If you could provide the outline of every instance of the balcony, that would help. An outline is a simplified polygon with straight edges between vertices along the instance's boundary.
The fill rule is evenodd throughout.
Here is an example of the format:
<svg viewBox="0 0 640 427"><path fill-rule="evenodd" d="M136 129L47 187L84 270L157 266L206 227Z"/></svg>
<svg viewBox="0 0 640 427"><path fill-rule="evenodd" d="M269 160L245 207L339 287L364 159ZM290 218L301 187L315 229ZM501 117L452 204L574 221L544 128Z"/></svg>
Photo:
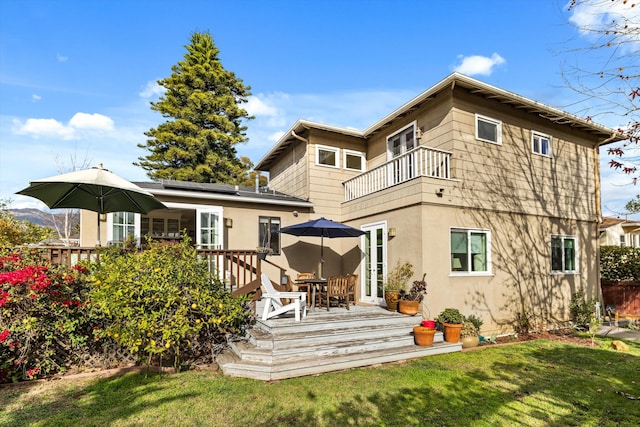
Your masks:
<svg viewBox="0 0 640 427"><path fill-rule="evenodd" d="M419 177L429 177L439 179L451 179L450 168L451 152L420 146L375 168L344 182L345 196L345 201L350 201L385 189Z"/></svg>

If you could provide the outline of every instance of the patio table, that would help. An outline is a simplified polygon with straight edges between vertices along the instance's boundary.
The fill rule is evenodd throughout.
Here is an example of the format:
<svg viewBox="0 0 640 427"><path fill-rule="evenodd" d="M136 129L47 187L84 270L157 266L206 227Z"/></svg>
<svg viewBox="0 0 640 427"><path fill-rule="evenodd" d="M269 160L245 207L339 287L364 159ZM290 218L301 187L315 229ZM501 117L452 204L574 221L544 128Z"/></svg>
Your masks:
<svg viewBox="0 0 640 427"><path fill-rule="evenodd" d="M295 280L295 283L300 286L305 286L307 289L307 300L309 300L309 289L312 293L311 303L310 307L314 310L315 306L316 292L318 288L322 287L327 285L327 279L321 278L310 278L308 279L301 279Z"/></svg>

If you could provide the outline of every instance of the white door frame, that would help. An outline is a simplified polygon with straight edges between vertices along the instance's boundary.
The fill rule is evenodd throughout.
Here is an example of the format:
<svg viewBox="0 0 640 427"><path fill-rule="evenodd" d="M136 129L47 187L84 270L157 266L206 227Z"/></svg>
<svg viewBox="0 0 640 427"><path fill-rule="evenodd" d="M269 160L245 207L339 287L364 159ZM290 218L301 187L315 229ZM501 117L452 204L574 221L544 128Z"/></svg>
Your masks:
<svg viewBox="0 0 640 427"><path fill-rule="evenodd" d="M381 305L384 300L384 294L381 286L387 272L387 220L363 225L359 228L366 233L361 236L361 242L360 246L363 252L363 256L361 264L361 277L360 302L371 303ZM367 236L369 236L369 245L367 245ZM381 242L378 246L378 240Z"/></svg>

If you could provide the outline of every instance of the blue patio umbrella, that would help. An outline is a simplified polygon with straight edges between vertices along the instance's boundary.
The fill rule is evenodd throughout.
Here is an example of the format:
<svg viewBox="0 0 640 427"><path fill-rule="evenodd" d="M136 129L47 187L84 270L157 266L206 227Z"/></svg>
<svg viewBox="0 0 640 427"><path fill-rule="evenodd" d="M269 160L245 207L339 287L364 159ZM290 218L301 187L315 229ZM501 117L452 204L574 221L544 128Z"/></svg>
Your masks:
<svg viewBox="0 0 640 427"><path fill-rule="evenodd" d="M324 218L321 218L310 221L285 227L283 227L279 232L297 236L321 237L321 250L320 254L321 270L320 275L323 276L323 240L325 237L329 238L358 237L366 233L363 231L344 224L335 222Z"/></svg>

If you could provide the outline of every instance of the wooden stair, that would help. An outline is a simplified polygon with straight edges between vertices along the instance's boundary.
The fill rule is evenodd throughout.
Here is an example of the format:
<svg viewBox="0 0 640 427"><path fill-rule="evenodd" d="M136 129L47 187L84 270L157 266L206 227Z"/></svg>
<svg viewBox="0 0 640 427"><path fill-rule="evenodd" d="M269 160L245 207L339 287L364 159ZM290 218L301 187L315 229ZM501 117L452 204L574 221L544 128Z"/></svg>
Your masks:
<svg viewBox="0 0 640 427"><path fill-rule="evenodd" d="M332 308L329 312L319 309L313 310L300 322L295 322L292 316L284 316L266 321L258 320L245 341L232 342L230 348L218 357L217 361L224 374L232 376L250 378L268 381L318 374L353 368L412 359L438 354L461 351L461 344L444 343L441 332L436 333L433 347L415 346L411 328L420 322L419 316L409 316L390 312L380 307L370 306L351 306L351 310Z"/></svg>

